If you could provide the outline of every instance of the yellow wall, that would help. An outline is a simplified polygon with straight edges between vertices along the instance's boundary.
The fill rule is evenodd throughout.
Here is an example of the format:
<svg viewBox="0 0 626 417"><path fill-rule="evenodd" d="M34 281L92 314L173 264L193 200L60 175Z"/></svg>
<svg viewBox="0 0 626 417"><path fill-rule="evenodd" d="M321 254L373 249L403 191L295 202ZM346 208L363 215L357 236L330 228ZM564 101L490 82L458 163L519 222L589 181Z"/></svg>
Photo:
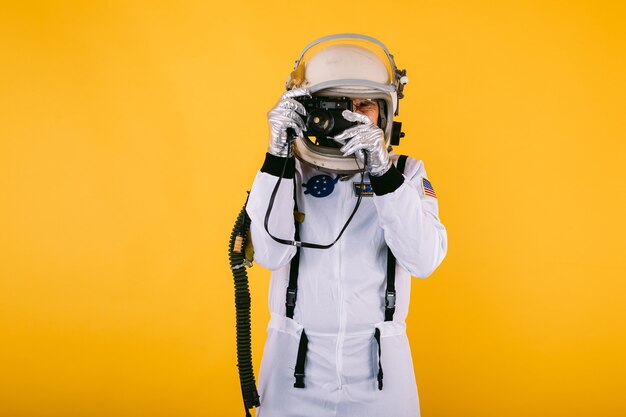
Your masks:
<svg viewBox="0 0 626 417"><path fill-rule="evenodd" d="M401 111L407 137L397 151L423 159L439 198L442 219L448 229L450 245L447 259L430 279L414 282L409 328L424 417L626 416L626 311L625 132L625 6L620 1L435 1L262 2L234 0L216 6L208 2L98 1L2 2L0 21L0 417L243 416L235 365L233 293L226 253L229 231L264 155L267 134L266 113L280 95L291 67L302 47L319 36L340 32L364 32L385 42L410 77ZM257 371L265 335L268 272L259 267L250 269L254 307L254 352Z"/></svg>

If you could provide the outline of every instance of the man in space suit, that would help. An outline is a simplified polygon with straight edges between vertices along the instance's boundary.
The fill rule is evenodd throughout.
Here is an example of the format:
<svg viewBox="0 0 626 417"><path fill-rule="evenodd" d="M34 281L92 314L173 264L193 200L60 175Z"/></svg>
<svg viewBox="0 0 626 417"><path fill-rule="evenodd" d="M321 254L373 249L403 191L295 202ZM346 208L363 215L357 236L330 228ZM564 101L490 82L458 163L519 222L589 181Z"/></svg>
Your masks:
<svg viewBox="0 0 626 417"><path fill-rule="evenodd" d="M426 278L438 267L447 252L447 234L438 216L438 202L421 160L410 158L403 159L389 150L393 135L398 136L393 120L404 85L408 82L404 71L397 70L393 57L379 41L362 35L333 35L313 42L303 51L288 81L287 91L269 113L270 141L265 161L254 182L246 209L251 221L251 233L255 262L273 271L269 291L270 320L259 379L261 405L256 413L258 417L303 416L378 416L419 417L419 403L405 321L409 304L411 276ZM311 125L303 119L307 111L301 100L307 97L346 97L352 101L352 110L344 110L342 116L352 126L324 140L313 141L308 137Z"/></svg>

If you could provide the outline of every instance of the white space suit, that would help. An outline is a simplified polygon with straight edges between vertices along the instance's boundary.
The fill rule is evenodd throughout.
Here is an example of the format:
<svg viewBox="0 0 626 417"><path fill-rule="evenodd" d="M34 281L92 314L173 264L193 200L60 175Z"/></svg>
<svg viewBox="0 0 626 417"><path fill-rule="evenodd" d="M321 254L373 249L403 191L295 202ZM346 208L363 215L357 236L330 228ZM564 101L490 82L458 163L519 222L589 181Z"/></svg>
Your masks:
<svg viewBox="0 0 626 417"><path fill-rule="evenodd" d="M261 405L257 411L257 417L355 417L419 417L419 403L405 321L409 305L411 276L425 278L433 272L445 257L447 246L446 230L438 218L438 202L430 185L422 162L408 157L403 175L393 167L382 177L364 177L374 191L364 193L360 207L341 239L328 250L300 248L297 300L293 319L286 317L285 297L289 278L290 261L296 252L295 247L277 243L269 237L263 226L270 196L286 159L268 154L264 166L256 176L247 205L256 262L272 271L269 294L270 319L259 379ZM351 213L357 200L359 174L343 180L336 174L327 174L290 157L290 165L275 200L268 228L275 237L294 239L294 194L299 212L304 213L304 220L300 225L300 240L327 244L335 238ZM384 321L387 246L397 258L396 275L396 310L392 321ZM294 372L300 337L304 328L308 339L305 367L305 388L294 388ZM384 387L380 391L377 380L379 361L384 371ZM374 332L380 331L380 359ZM394 164L398 157L390 154Z"/></svg>

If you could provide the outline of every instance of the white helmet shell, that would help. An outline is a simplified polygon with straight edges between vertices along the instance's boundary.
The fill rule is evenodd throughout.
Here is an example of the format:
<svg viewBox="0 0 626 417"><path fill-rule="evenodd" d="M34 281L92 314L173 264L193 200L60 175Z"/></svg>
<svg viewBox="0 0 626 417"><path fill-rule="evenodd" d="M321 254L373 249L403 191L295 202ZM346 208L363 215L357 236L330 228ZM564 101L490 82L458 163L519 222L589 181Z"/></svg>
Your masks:
<svg viewBox="0 0 626 417"><path fill-rule="evenodd" d="M363 47L356 45L337 44L331 45L322 50L306 62L305 75L305 79L302 87L310 87L314 85L329 81L349 79L367 80L382 84L389 84L389 70L375 53Z"/></svg>

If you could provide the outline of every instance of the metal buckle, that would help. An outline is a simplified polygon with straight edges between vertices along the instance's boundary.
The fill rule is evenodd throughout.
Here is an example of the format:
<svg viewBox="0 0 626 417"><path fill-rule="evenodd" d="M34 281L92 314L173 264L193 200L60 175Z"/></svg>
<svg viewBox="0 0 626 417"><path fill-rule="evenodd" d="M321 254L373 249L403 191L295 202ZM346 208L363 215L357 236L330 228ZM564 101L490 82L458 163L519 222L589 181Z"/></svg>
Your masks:
<svg viewBox="0 0 626 417"><path fill-rule="evenodd" d="M286 305L290 307L294 307L295 306L296 298L296 294L297 290L295 289L289 289L288 287L286 297Z"/></svg>
<svg viewBox="0 0 626 417"><path fill-rule="evenodd" d="M395 308L396 296L396 292L394 291L388 291L386 292L385 303L385 307L389 309Z"/></svg>

